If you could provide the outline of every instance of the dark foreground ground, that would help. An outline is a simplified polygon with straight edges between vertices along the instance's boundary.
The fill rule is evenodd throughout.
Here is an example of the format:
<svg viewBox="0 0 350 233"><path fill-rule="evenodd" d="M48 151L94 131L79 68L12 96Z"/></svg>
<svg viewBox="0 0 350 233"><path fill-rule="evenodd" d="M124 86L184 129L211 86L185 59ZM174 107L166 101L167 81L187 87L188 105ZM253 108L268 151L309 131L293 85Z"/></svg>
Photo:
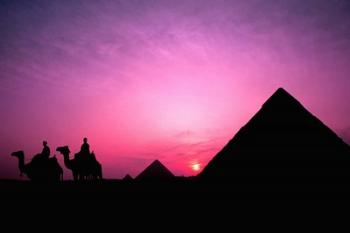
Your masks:
<svg viewBox="0 0 350 233"><path fill-rule="evenodd" d="M236 182L201 182L189 179L180 179L164 182L126 182L118 180L107 180L96 182L82 182L78 183L71 181L66 181L56 184L38 184L28 181L0 180L0 195L3 199L104 199L127 200L146 200L150 199L177 200L205 199L262 200L319 200L323 199L334 200L345 200L350 199L350 184L347 178L327 177L316 178L310 177L288 178L248 178Z"/></svg>

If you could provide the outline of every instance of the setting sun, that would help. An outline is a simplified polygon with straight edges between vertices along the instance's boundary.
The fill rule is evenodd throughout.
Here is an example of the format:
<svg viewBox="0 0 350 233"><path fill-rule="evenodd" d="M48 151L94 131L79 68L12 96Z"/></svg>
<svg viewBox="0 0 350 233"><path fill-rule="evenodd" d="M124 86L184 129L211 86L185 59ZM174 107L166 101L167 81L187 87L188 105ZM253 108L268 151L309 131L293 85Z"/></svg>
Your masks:
<svg viewBox="0 0 350 233"><path fill-rule="evenodd" d="M192 168L194 171L198 171L202 168L201 167L200 163L194 163L196 164L192 164Z"/></svg>

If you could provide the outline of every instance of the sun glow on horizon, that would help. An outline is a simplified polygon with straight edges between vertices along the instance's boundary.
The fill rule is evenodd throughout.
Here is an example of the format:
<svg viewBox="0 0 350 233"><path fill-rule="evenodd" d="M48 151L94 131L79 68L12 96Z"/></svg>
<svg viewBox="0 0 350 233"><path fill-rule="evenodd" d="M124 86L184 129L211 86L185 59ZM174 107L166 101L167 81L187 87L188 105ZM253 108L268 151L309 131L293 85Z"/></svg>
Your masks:
<svg viewBox="0 0 350 233"><path fill-rule="evenodd" d="M201 164L199 163L193 163L191 166L194 171L199 171L201 168Z"/></svg>

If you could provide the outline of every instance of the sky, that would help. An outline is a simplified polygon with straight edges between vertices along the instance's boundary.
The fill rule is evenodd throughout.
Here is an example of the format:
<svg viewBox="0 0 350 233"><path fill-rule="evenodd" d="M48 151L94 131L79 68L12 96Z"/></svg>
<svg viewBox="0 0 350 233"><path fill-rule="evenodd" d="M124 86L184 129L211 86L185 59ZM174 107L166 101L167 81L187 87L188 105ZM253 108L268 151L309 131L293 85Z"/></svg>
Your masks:
<svg viewBox="0 0 350 233"><path fill-rule="evenodd" d="M34 0L0 0L0 179L20 179L16 160L10 156L11 152L21 150L25 152L27 162L42 149L42 141L47 140L52 152L63 167L62 156L55 152L56 147L66 145L74 152L78 151L84 137L88 137L90 146L103 166L105 178L121 178L128 173L135 176L154 160L158 159L175 174L181 176L196 175L235 134L260 108L266 99L279 87L283 87L300 101L309 110L346 141L350 143L350 2L346 0L158 0ZM64 178L71 179L71 173L65 169Z"/></svg>

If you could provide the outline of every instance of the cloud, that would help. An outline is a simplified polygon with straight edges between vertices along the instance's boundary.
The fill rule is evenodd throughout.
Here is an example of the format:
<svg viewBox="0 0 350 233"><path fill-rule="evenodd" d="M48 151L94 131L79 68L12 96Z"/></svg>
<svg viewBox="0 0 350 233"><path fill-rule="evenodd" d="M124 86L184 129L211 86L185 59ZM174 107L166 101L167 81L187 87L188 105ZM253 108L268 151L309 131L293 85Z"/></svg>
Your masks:
<svg viewBox="0 0 350 233"><path fill-rule="evenodd" d="M178 138L186 138L191 137L196 135L197 134L193 131L189 130L184 130L186 131L182 131L173 135L175 136L173 137Z"/></svg>

